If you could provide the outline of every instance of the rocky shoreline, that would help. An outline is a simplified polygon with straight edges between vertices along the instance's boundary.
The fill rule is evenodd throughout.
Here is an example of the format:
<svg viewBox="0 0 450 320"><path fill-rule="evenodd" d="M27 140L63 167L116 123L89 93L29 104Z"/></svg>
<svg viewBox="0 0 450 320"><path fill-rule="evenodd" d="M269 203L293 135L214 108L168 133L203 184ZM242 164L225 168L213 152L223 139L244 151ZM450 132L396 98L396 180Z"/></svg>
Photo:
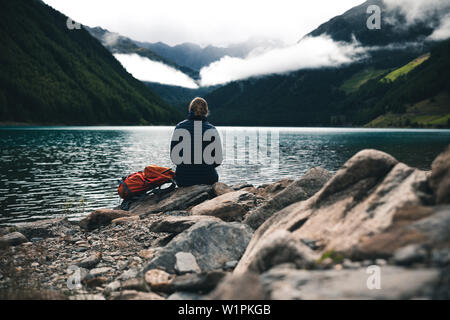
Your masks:
<svg viewBox="0 0 450 320"><path fill-rule="evenodd" d="M228 186L222 183L181 188L161 196L151 195L132 203L129 210L99 209L77 223L62 218L22 224L0 229L0 299L147 299L151 300L182 299L450 299L450 148L434 161L430 173L409 167L385 153L374 150L364 150L354 156L333 176L324 169L314 168L295 181L287 180L257 187L245 185ZM379 280L370 285L371 270L379 271Z"/></svg>

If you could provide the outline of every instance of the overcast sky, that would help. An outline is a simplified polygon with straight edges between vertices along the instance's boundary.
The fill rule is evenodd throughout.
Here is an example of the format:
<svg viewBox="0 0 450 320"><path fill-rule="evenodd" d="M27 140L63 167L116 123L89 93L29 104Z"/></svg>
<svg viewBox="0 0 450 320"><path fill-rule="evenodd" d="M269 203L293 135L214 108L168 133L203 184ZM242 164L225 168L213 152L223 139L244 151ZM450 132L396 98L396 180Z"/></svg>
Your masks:
<svg viewBox="0 0 450 320"><path fill-rule="evenodd" d="M293 44L303 36L331 18L342 13L355 6L364 2L363 0L224 0L140 0L43 0L48 4L80 23L93 27L99 26L140 41L155 42L161 41L172 45L185 42L190 42L206 45L210 44L221 45L245 41L252 37L262 38L279 39L289 44Z"/></svg>

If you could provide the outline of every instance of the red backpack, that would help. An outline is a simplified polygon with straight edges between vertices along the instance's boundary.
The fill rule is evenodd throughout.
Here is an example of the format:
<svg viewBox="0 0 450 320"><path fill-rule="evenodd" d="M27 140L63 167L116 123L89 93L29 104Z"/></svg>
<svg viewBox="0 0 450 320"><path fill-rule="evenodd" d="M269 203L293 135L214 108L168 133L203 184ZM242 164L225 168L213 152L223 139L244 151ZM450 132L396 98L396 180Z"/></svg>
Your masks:
<svg viewBox="0 0 450 320"><path fill-rule="evenodd" d="M150 190L161 186L166 183L170 182L174 183L175 174L172 169L158 166L154 165L150 165L145 168L143 172L142 171L134 173L126 177L123 177L119 184L118 191L119 196L123 199L128 199L136 195L139 195L145 193Z"/></svg>

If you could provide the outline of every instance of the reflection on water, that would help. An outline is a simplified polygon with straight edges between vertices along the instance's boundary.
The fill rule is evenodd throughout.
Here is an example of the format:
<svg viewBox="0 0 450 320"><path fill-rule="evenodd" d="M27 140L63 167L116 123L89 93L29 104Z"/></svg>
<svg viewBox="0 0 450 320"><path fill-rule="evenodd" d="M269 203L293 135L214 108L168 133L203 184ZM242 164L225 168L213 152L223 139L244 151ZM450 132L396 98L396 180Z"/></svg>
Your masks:
<svg viewBox="0 0 450 320"><path fill-rule="evenodd" d="M111 207L120 203L116 192L116 181L122 176L142 169L149 164L172 166L169 156L169 142L172 131L171 127L69 127L51 128L40 127L36 128L0 128L0 138L2 145L0 152L0 224L4 224L59 216L78 217L100 207ZM219 168L220 180L228 184L248 182L256 185L276 181L286 177L295 178L300 176L312 167L320 166L334 172L347 160L357 152L363 149L370 148L381 150L391 154L399 160L415 167L428 170L432 161L450 142L450 130L374 130L352 129L312 129L279 129L279 143L280 157L279 166L264 165L228 162ZM221 132L243 133L244 128L219 128ZM246 128L247 132L256 129Z"/></svg>

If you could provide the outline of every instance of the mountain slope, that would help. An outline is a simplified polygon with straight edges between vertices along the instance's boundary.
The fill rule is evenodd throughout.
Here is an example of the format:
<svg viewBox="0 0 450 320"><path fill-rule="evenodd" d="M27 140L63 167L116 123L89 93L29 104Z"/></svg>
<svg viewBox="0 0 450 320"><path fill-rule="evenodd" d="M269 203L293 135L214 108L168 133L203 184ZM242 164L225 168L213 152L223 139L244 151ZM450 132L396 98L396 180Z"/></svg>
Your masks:
<svg viewBox="0 0 450 320"><path fill-rule="evenodd" d="M2 122L21 122L51 124L153 124L173 123L179 119L179 113L139 81L133 78L109 52L83 28L71 30L67 29L67 17L38 0L18 0L12 1L0 0L1 17L0 22L0 62L2 66L0 70L0 118Z"/></svg>
<svg viewBox="0 0 450 320"><path fill-rule="evenodd" d="M415 121L417 126L446 127L447 116L450 112L446 93L450 93L450 40L435 45L431 52L430 58L406 74L393 81L380 81L391 71L396 70L411 61L423 55L423 52L407 52L398 57L396 64L384 64L380 61L369 60L338 68L326 68L314 70L302 70L286 75L275 75L231 83L208 94L206 98L212 107L211 121L221 125L290 126L362 126L385 114L393 114L397 117L401 114L410 113L409 121L396 122L394 126L413 126ZM382 126L387 122L379 120L374 126ZM424 104L424 100L432 101L431 105ZM424 120L418 122L418 114ZM428 119L423 116L434 116Z"/></svg>
<svg viewBox="0 0 450 320"><path fill-rule="evenodd" d="M211 120L221 125L288 126L362 126L382 116L408 114L410 120L395 124L399 126L408 126L421 119L426 119L416 125L440 127L447 126L448 102L447 95L450 67L445 57L449 56L450 50L447 41L439 43L425 40L436 29L438 17L432 15L418 23L405 25L402 17L399 11L387 11L382 0L369 0L322 25L307 36L320 36L326 34L335 40L352 42L355 38L367 48L367 58L342 67L302 70L282 75L273 75L232 82L210 93L206 97L212 107ZM366 27L367 7L373 4L381 5L384 19L382 30L370 30ZM426 99L434 102L430 104L423 103ZM381 80L388 75L390 81ZM381 117L377 123L383 125ZM425 54L432 52L430 58Z"/></svg>
<svg viewBox="0 0 450 320"><path fill-rule="evenodd" d="M117 53L130 54L135 53L141 56L149 59L153 61L160 62L172 67L188 75L194 79L199 79L199 72L185 66L181 66L170 60L166 58L161 56L149 49L142 46L138 45L136 41L118 34L109 32L108 30L97 27L94 28L84 27L96 38L112 53Z"/></svg>
<svg viewBox="0 0 450 320"><path fill-rule="evenodd" d="M173 61L177 64L183 66L199 71L203 67L207 66L225 56L238 57L244 58L254 49L258 47L269 47L274 46L273 41L251 39L250 41L230 45L226 47L219 47L210 45L203 48L197 44L187 43L171 46L161 42L155 43L135 42L140 46L151 50L159 55L164 57L169 60Z"/></svg>
<svg viewBox="0 0 450 320"><path fill-rule="evenodd" d="M397 10L392 10L388 8L383 0L368 0L362 4L351 9L339 16L333 18L329 21L323 24L306 36L316 37L326 34L336 41L341 41L350 42L355 39L365 46L386 46L392 44L398 44L416 42L421 42L427 37L431 35L435 27L437 27L439 20L437 16L431 16L426 20L419 20L415 23L411 24L407 24L403 15ZM377 29L371 30L367 28L367 19L371 15L367 14L367 8L371 5L378 5L381 9L381 29ZM444 15L449 11L440 13Z"/></svg>

